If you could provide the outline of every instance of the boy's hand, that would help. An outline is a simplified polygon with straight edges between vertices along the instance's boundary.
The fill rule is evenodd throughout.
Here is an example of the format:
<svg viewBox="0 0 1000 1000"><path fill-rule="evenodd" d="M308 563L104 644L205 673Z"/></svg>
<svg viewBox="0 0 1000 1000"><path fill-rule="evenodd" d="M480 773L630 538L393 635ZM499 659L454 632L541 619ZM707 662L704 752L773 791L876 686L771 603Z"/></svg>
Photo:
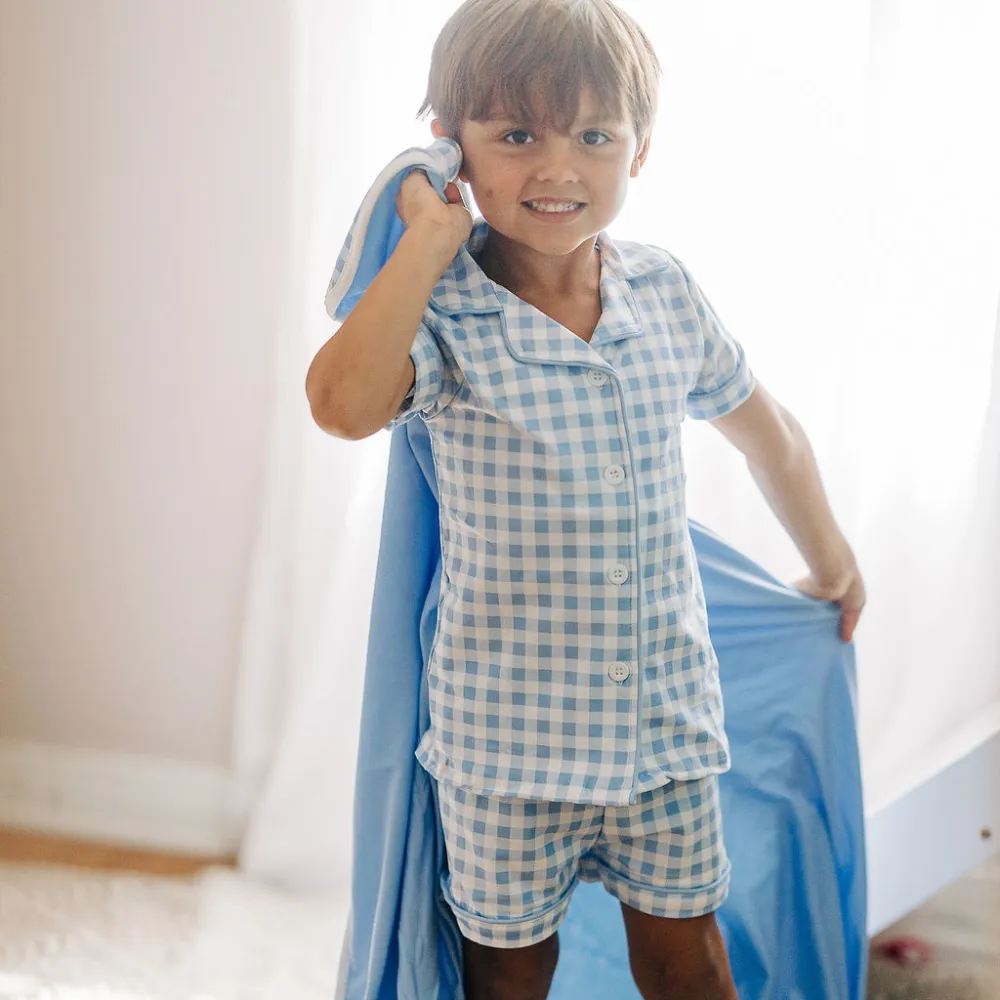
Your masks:
<svg viewBox="0 0 1000 1000"><path fill-rule="evenodd" d="M404 180L397 195L397 211L405 226L410 229L428 226L444 234L454 245L456 251L470 237L473 222L472 215L465 207L459 189L453 181L445 187L446 205L441 199L430 183L425 173L420 169L412 171Z"/></svg>
<svg viewBox="0 0 1000 1000"><path fill-rule="evenodd" d="M858 568L855 564L845 577L835 584L822 584L811 575L794 583L795 588L813 598L838 604L842 612L840 635L843 642L851 642L860 617L866 602L866 593L864 584Z"/></svg>

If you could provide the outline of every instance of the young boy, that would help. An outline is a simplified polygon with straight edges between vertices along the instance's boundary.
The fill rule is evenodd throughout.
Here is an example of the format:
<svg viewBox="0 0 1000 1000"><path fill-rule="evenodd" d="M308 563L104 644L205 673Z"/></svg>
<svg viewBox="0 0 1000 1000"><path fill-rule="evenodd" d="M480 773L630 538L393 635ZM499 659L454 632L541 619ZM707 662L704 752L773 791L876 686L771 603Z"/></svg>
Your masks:
<svg viewBox="0 0 1000 1000"><path fill-rule="evenodd" d="M648 155L659 73L656 56L639 26L607 0L468 0L448 22L435 45L425 109L434 109L433 134L457 139L465 155L460 179L470 184L483 217L474 223L452 184L443 203L420 172L407 177L397 203L406 231L388 263L310 367L306 388L315 421L330 434L355 440L419 415L429 429L439 487L443 571L437 632L429 663L431 725L417 755L437 781L449 866L446 894L465 940L464 965L468 1000L536 1000L547 997L558 955L558 930L577 879L599 880L621 901L634 980L645 1000L735 1000L736 992L714 914L725 898L730 880L718 806L718 774L729 767L718 674L686 515L679 426L686 415L710 420L746 457L755 479L812 570L802 590L842 605L842 637L849 642L864 602L864 588L850 548L835 524L801 426L752 377L743 353L682 264L661 248L611 240L606 232Z"/></svg>

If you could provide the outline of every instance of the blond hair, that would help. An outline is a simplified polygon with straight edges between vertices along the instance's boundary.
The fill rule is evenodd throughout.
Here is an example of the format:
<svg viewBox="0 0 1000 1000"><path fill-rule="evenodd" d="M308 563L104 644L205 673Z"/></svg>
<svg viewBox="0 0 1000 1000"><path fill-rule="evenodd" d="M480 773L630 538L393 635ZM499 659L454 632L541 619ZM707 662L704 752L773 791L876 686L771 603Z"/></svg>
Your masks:
<svg viewBox="0 0 1000 1000"><path fill-rule="evenodd" d="M550 124L567 131L578 114L580 94L586 85L592 87L603 113L619 120L630 117L640 143L651 133L656 113L660 65L649 39L632 17L607 0L466 0L445 24L433 47L427 93L417 118L433 110L447 134L457 138L462 120L485 121L496 105L522 122Z"/></svg>

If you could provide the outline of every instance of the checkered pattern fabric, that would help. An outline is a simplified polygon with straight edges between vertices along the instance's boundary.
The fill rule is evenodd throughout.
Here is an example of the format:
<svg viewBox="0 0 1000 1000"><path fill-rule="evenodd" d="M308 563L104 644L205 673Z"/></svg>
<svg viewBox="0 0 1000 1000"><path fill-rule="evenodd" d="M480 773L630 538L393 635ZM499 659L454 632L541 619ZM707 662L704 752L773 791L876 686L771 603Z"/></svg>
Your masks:
<svg viewBox="0 0 1000 1000"><path fill-rule="evenodd" d="M716 659L710 643L704 599L686 519L680 424L686 415L711 420L746 400L755 384L744 356L682 264L662 249L600 237L602 317L590 344L487 277L474 261L488 231L482 219L435 288L414 341L415 387L390 427L420 414L429 428L438 482L443 572L437 631L429 662L431 724L417 754L433 776L489 794L622 805L673 778L691 779L728 769L728 753Z"/></svg>
<svg viewBox="0 0 1000 1000"><path fill-rule="evenodd" d="M603 882L606 890L630 907L655 916L690 919L719 909L729 892L730 868L721 832L717 775L691 781L677 782L641 794L634 805L613 807L485 796L461 787L439 783L438 793L449 868L441 887L465 938L500 948L522 947L543 940L557 930L564 917L577 879Z"/></svg>

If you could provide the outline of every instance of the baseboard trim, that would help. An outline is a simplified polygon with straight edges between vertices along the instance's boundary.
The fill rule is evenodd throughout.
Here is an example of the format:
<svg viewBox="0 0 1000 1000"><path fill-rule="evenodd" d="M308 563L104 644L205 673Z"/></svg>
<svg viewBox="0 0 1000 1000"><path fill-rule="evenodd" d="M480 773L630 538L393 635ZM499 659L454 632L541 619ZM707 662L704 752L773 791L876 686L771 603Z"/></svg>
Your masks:
<svg viewBox="0 0 1000 1000"><path fill-rule="evenodd" d="M121 753L0 739L0 826L104 843L200 856L231 856L239 846L229 810L231 785L229 772L222 766Z"/></svg>
<svg viewBox="0 0 1000 1000"><path fill-rule="evenodd" d="M873 937L1000 850L1000 706L995 706L973 719L937 752L937 762L915 763L897 786L905 790L894 798L873 804L868 811L866 836L869 892L868 931Z"/></svg>

